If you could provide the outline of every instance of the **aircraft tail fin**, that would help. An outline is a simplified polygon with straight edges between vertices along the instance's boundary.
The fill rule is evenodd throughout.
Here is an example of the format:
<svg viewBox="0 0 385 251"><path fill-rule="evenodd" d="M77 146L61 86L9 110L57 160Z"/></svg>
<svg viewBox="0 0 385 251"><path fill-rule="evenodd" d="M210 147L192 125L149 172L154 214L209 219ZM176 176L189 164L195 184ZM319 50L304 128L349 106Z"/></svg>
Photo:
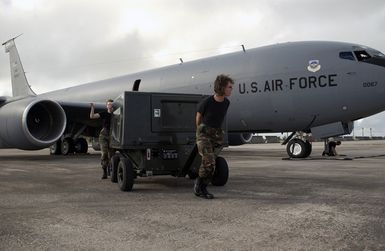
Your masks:
<svg viewBox="0 0 385 251"><path fill-rule="evenodd" d="M13 38L3 43L2 45L5 46L5 53L9 53L10 61L11 74L12 88L12 93L13 97L22 96L34 96L36 95L33 91L28 83L22 64L16 47L15 41L14 40L21 35L18 36Z"/></svg>

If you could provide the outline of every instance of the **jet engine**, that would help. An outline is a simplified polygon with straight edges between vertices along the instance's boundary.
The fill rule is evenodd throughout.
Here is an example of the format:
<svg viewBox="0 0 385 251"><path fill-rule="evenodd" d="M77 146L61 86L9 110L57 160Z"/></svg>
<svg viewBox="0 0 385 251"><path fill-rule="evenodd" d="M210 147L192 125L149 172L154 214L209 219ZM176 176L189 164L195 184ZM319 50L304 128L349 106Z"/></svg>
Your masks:
<svg viewBox="0 0 385 251"><path fill-rule="evenodd" d="M242 145L248 143L252 140L253 134L251 133L229 133L228 136L228 141L230 146L235 146Z"/></svg>
<svg viewBox="0 0 385 251"><path fill-rule="evenodd" d="M48 147L57 141L62 135L66 127L66 116L62 107L56 101L34 99L30 98L10 102L0 107L0 145L6 148L17 148L25 150L36 150Z"/></svg>

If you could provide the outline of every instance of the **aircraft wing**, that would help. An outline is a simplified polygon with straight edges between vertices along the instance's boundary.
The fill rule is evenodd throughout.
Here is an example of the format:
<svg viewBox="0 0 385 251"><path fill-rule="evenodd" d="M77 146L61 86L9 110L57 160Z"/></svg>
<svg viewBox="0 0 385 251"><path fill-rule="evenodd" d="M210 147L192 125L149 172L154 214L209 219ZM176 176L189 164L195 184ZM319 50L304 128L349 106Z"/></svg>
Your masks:
<svg viewBox="0 0 385 251"><path fill-rule="evenodd" d="M59 101L58 103L61 105L65 112L67 119L68 123L78 123L94 127L100 127L101 125L101 121L99 120L93 120L89 118L90 110L90 103L88 102L73 102ZM94 103L95 107L95 113L98 113L106 110L105 105L105 103Z"/></svg>

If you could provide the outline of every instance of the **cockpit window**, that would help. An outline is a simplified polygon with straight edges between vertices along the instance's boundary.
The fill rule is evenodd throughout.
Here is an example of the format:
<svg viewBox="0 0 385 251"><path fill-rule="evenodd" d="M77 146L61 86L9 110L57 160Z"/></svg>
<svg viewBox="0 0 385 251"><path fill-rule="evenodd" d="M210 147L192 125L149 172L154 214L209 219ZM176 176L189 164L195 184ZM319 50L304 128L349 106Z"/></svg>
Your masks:
<svg viewBox="0 0 385 251"><path fill-rule="evenodd" d="M385 58L385 55L384 54L380 52L377 52L372 56L376 57Z"/></svg>
<svg viewBox="0 0 385 251"><path fill-rule="evenodd" d="M367 51L361 50L359 51L354 51L355 54L358 60L359 61L363 61L368 59L372 57L366 52Z"/></svg>
<svg viewBox="0 0 385 251"><path fill-rule="evenodd" d="M354 58L360 62L379 66L384 67L385 67L385 55L379 51L369 48L357 47L352 48L354 49L353 53L349 51L341 52L339 54L340 58L345 59L351 60L355 60Z"/></svg>
<svg viewBox="0 0 385 251"><path fill-rule="evenodd" d="M345 51L347 52L341 52L339 53L339 57L343 59L351 60L355 61L355 59L353 53L349 51Z"/></svg>

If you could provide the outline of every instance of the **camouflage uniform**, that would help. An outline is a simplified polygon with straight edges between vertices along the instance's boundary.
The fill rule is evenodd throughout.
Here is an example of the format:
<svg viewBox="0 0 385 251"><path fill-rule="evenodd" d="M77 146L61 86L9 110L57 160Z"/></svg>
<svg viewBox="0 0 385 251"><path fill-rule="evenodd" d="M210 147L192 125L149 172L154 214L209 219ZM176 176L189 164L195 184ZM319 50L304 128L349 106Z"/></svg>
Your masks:
<svg viewBox="0 0 385 251"><path fill-rule="evenodd" d="M104 128L103 128L100 133L99 136L99 142L101 149L101 164L102 168L107 170L107 168L109 164L111 158L114 154L114 150L109 147L109 135L108 131Z"/></svg>
<svg viewBox="0 0 385 251"><path fill-rule="evenodd" d="M220 128L212 128L207 126L203 124L200 124L197 129L196 133L197 145L199 154L202 156L202 161L201 165L199 169L199 177L203 178L205 184L209 183L214 173L215 169L215 160L223 148L224 140L224 131Z"/></svg>

